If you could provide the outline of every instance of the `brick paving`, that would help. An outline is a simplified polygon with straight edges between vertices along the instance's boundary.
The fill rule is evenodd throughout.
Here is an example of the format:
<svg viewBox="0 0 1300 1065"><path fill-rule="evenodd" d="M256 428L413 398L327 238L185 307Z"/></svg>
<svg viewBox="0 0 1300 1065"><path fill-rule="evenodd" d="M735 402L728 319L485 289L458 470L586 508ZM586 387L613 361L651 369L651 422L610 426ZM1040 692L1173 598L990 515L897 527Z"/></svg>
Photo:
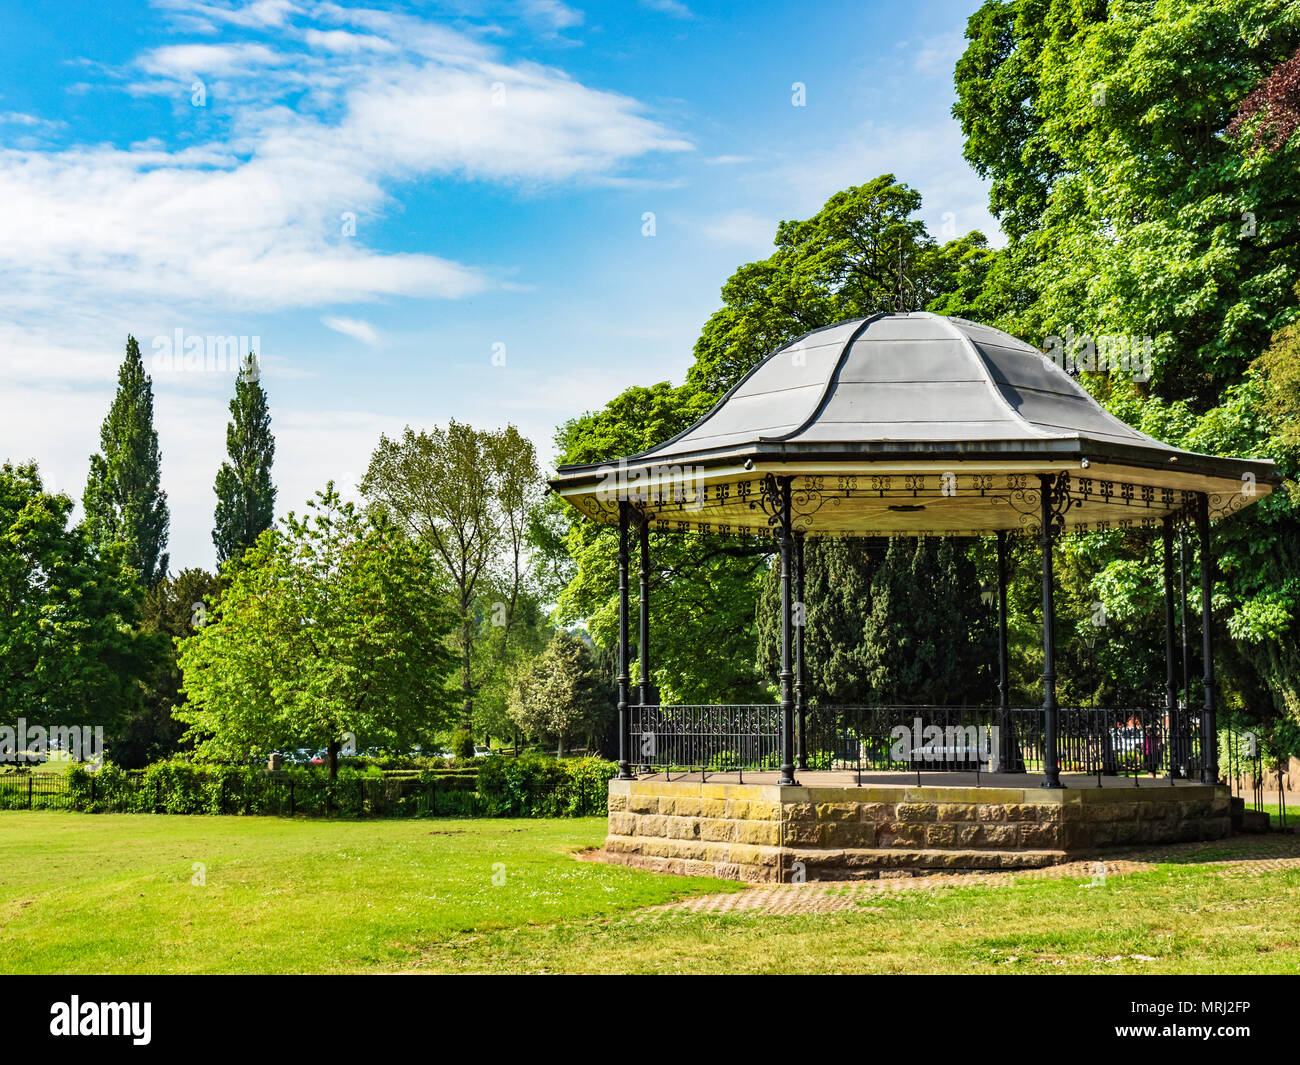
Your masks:
<svg viewBox="0 0 1300 1065"><path fill-rule="evenodd" d="M1106 878L1150 869L1155 863L1210 865L1218 876L1249 876L1300 868L1300 837L1280 834L1250 838L1240 837L1213 843L1188 843L1120 852L1113 857L1065 863L1041 869L1003 873L944 874L862 881L832 881L758 886L736 893L707 895L642 910L638 916L670 913L723 914L745 912L788 915L858 910L873 897L896 892L937 890L950 887L1005 886L1042 879L1093 879L1103 870Z"/></svg>

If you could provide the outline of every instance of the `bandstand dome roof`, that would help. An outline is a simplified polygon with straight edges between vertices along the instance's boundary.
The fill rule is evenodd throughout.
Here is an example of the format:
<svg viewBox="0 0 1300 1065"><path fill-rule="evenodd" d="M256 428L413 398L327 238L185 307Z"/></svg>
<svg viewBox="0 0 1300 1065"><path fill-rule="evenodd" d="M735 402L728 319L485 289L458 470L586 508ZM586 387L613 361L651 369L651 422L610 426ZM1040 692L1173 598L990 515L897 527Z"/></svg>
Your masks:
<svg viewBox="0 0 1300 1065"><path fill-rule="evenodd" d="M1163 516L1188 509L1198 492L1208 495L1212 517L1222 517L1264 496L1281 480L1272 461L1200 455L1173 447L1129 427L1099 405L1074 379L1042 352L1004 332L961 319L914 311L842 322L806 334L757 363L702 419L670 440L639 454L605 463L559 467L551 487L596 521L617 522L619 498L629 498L657 529L735 533L767 530L771 523L760 501L767 475L792 478L796 528L813 535L967 535L1036 528L1039 475L1050 475L1070 499L1061 516L1067 528L1153 527Z"/></svg>

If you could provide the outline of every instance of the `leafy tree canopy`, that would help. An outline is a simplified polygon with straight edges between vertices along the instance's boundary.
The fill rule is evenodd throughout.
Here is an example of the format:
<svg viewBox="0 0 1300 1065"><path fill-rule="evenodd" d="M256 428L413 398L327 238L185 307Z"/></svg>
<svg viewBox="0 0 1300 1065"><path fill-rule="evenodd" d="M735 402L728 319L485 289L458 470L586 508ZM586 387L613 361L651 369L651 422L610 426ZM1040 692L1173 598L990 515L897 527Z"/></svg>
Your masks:
<svg viewBox="0 0 1300 1065"><path fill-rule="evenodd" d="M453 713L445 680L453 665L445 643L452 624L430 549L382 518L370 518L339 498L331 482L301 518L291 512L281 525L262 534L248 552L203 627L179 643L186 701L174 713L188 725L200 756L240 762L282 745L319 744L329 749L331 775L336 771L338 750L349 732L359 744L402 746L431 742Z"/></svg>
<svg viewBox="0 0 1300 1065"><path fill-rule="evenodd" d="M100 724L111 730L139 704L135 678L145 670L156 649L136 632L139 588L136 575L120 545L100 557L83 528L68 526L73 503L67 496L45 493L36 465L0 465L0 718L11 722L21 715L33 724Z"/></svg>

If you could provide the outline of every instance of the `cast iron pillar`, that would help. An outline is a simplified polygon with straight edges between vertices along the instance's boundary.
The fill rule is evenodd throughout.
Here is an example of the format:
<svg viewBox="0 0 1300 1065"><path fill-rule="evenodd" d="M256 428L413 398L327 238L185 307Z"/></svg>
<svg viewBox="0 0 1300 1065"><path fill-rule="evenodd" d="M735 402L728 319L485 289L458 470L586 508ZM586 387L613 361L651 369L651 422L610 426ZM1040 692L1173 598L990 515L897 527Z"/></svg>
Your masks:
<svg viewBox="0 0 1300 1065"><path fill-rule="evenodd" d="M1045 788L1061 788L1059 765L1058 736L1058 712L1055 677L1054 604L1054 589L1052 556L1053 532L1052 492L1054 479L1051 475L1040 474L1040 505L1042 573L1042 609L1044 670L1043 668L1045 735L1043 756L1044 778L1041 786Z"/></svg>
<svg viewBox="0 0 1300 1065"><path fill-rule="evenodd" d="M1179 591L1182 665L1181 672L1181 706L1185 712L1190 713L1190 631L1187 614L1187 596L1186 583L1188 558L1187 531L1185 522L1180 522L1179 535Z"/></svg>
<svg viewBox="0 0 1300 1065"><path fill-rule="evenodd" d="M1165 693L1165 703L1168 737L1169 774L1171 779L1180 778L1182 749L1177 692L1176 649L1176 629L1174 599L1173 515L1167 515L1162 521L1162 548L1165 625L1166 676Z"/></svg>
<svg viewBox="0 0 1300 1065"><path fill-rule="evenodd" d="M779 783L783 785L795 785L793 732L794 714L793 675L791 667L792 622L792 556L793 538L791 526L791 477L779 478L780 485L779 516L780 529L781 631L781 766Z"/></svg>
<svg viewBox="0 0 1300 1065"><path fill-rule="evenodd" d="M794 646L795 660L794 673L797 720L797 769L807 771L807 741L806 684L804 639L807 617L807 610L804 598L804 533L795 533L794 540L795 579L795 607Z"/></svg>
<svg viewBox="0 0 1300 1065"><path fill-rule="evenodd" d="M630 504L625 500L619 500L618 586L619 604L618 673L618 779L631 779L629 719L629 638L628 579L629 553L629 518Z"/></svg>
<svg viewBox="0 0 1300 1065"><path fill-rule="evenodd" d="M999 771L1005 773L1021 773L1025 771L1009 703L1009 664L1007 622L1007 566L1006 559L1007 531L999 530L996 535L997 551L997 604L999 671L998 677L999 707L998 723L999 727Z"/></svg>
<svg viewBox="0 0 1300 1065"><path fill-rule="evenodd" d="M1202 641L1204 699L1201 719L1202 766L1201 777L1202 783L1218 783L1217 739L1217 721L1214 685L1212 602L1214 563L1211 546L1208 495L1198 492L1196 519L1201 557Z"/></svg>
<svg viewBox="0 0 1300 1065"><path fill-rule="evenodd" d="M656 702L651 682L650 627L649 611L650 595L649 517L642 512L639 522L639 628L638 651L639 693L640 703L644 706L651 705Z"/></svg>

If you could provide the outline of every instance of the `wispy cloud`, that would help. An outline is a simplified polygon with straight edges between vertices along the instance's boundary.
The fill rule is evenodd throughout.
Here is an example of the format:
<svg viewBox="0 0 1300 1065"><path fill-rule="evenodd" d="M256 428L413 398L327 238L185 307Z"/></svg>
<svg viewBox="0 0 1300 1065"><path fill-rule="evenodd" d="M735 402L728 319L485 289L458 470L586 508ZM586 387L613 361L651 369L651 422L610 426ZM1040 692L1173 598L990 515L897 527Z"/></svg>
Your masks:
<svg viewBox="0 0 1300 1065"><path fill-rule="evenodd" d="M676 0L640 0L642 6L648 9L658 11L680 19L694 19L694 14L687 5Z"/></svg>
<svg viewBox="0 0 1300 1065"><path fill-rule="evenodd" d="M374 327L366 320L342 317L326 316L321 319L322 323L329 329L357 340L366 345L373 347L379 344L379 336Z"/></svg>
<svg viewBox="0 0 1300 1065"><path fill-rule="evenodd" d="M720 243L755 249L772 249L777 226L776 220L743 210L734 210L726 213L705 224L704 231L712 240Z"/></svg>
<svg viewBox="0 0 1300 1065"><path fill-rule="evenodd" d="M6 204L6 239L0 243L0 307L11 313L57 306L59 295L85 298L89 288L114 299L235 300L251 308L318 306L396 296L458 299L495 285L483 268L423 252L379 252L367 240L368 228L388 210L394 184L433 177L526 187L636 179L626 168L652 153L689 151L691 144L651 117L635 99L583 85L555 68L508 60L473 35L409 15L327 3L306 5L268 0L239 6L160 0L167 15L190 32L217 31L223 39L165 44L138 56L128 91L175 98L184 147L164 142L0 150L0 201ZM545 3L534 10L556 27L575 25L581 12ZM185 123L221 131L199 142L186 136Z"/></svg>

